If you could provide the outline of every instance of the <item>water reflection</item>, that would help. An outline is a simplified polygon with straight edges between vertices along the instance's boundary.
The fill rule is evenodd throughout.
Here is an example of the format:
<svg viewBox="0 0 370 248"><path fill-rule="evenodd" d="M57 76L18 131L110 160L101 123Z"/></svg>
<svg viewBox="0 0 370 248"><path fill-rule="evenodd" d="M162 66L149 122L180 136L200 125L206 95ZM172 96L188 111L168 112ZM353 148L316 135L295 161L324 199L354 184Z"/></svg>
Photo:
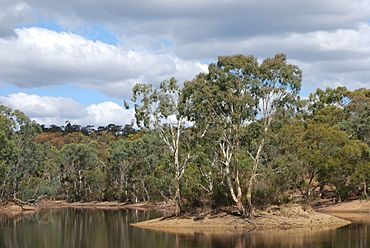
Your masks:
<svg viewBox="0 0 370 248"><path fill-rule="evenodd" d="M151 248L180 247L188 248L203 247L212 247L216 248L233 247L237 248L246 247L337 247L352 247L361 248L370 247L370 223L359 223L332 230L319 230L315 229L260 232L247 233L219 232L192 232L168 233L131 227L130 223L156 217L161 213L126 210L99 210L77 209L62 209L60 210L50 210L19 218L0 217L0 247L16 248L21 247L69 247L73 248L88 247L97 247L101 248L110 247L147 247Z"/></svg>

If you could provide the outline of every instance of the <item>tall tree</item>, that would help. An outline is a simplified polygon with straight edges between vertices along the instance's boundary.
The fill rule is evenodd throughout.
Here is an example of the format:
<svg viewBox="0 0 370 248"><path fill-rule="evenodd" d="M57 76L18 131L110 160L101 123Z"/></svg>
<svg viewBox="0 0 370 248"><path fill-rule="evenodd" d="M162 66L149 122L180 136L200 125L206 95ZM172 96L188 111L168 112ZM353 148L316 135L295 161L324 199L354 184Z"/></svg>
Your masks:
<svg viewBox="0 0 370 248"><path fill-rule="evenodd" d="M246 151L249 155L252 162L252 167L249 172L250 176L246 179L247 191L247 206L248 214L252 213L252 192L261 160L267 134L276 112L280 109L288 107L290 103L295 101L301 85L301 72L298 67L287 63L285 55L279 53L273 58L265 59L260 65L255 57L239 55L219 57L217 63L210 65L206 74L200 74L190 82L186 83L186 93L191 100L191 106L188 114L196 127L207 126L207 134L217 133L215 141L220 150L219 158L226 178L231 197L241 213L245 215L245 209L242 202L243 193L240 177L240 164L238 160L239 156L242 129L252 123L256 123L259 127L259 136L252 141Z"/></svg>
<svg viewBox="0 0 370 248"><path fill-rule="evenodd" d="M37 146L34 140L35 135L41 132L41 127L35 122L30 120L25 114L18 110L12 110L4 106L0 106L0 115L3 120L1 125L6 125L5 135L6 139L3 139L7 145L6 150L12 152L7 154L5 159L6 163L2 185L1 198L16 198L21 189L19 186L23 179L28 176L29 172L33 170L35 165L38 163L37 153Z"/></svg>
<svg viewBox="0 0 370 248"><path fill-rule="evenodd" d="M214 141L213 146L218 147L219 153L218 159L222 167L219 169L224 173L229 191L231 197L241 214L246 213L242 201L242 187L240 177L240 170L236 155L239 151L240 145L240 141L241 127L254 118L254 111L253 107L255 103L249 88L251 81L255 80L258 66L256 58L249 56L237 55L235 56L219 57L218 62L209 66L209 73L198 75L193 81L186 83L186 92L192 100L191 111L192 112L188 113L196 128L204 129L207 133L206 137Z"/></svg>
<svg viewBox="0 0 370 248"><path fill-rule="evenodd" d="M258 171L261 164L261 160L265 145L266 139L272 123L276 120L278 111L289 108L294 108L297 103L298 95L301 87L302 73L300 69L296 65L288 64L285 54L278 54L271 58L265 59L258 67L258 73L256 78L251 83L250 89L255 99L257 105L255 107L256 118L260 118L259 124L261 132L259 137L255 142L255 148L249 149L248 153L253 161L253 166L248 180L247 181L247 205L249 213L253 211L252 200L253 185L255 184Z"/></svg>
<svg viewBox="0 0 370 248"><path fill-rule="evenodd" d="M181 196L180 183L187 165L192 156L190 152L188 151L181 152L180 150L185 147L184 138L186 122L186 117L184 114L185 102L182 98L182 92L178 85L177 80L173 78L166 80L161 83L159 88L155 88L150 84L136 84L133 89L133 101L138 102L135 106L136 117L137 123L139 127L152 128L156 131L165 144L167 148L171 153L172 161L172 167L174 172L175 190L175 194L174 198L176 205L175 215L179 215L181 211Z"/></svg>

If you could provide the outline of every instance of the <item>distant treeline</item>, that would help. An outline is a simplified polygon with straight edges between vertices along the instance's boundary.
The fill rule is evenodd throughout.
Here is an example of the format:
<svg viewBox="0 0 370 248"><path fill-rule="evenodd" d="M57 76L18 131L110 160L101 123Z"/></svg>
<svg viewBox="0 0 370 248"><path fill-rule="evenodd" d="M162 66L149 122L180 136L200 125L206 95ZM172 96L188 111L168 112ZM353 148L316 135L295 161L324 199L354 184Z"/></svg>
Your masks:
<svg viewBox="0 0 370 248"><path fill-rule="evenodd" d="M40 125L43 132L61 132L65 133L80 132L86 135L89 135L93 133L97 133L97 134L105 132L109 132L117 136L127 136L127 135L135 133L135 129L133 128L133 124L127 124L123 126L122 125L110 124L106 126L99 126L96 128L92 125L83 126L76 124L72 124L68 121L67 121L65 126L60 126L53 124L49 126L44 125Z"/></svg>
<svg viewBox="0 0 370 248"><path fill-rule="evenodd" d="M19 111L0 106L0 201L15 201L34 202L45 197L71 201L112 200L131 202L150 200L175 200L178 213L186 208L206 206L234 205L240 213L246 216L251 215L255 206L293 202L312 203L324 197L337 201L355 198L367 198L370 180L370 89L349 90L344 87L318 89L303 100L300 96L302 73L297 66L287 63L285 55L278 54L259 63L255 57L239 55L219 57L217 62L209 65L208 72L199 74L192 80L179 85L174 78L162 82L158 88L148 84L137 84L133 89L133 100L135 104L137 131L132 125L118 126L113 124L95 129L91 126L82 127L68 123L62 127L53 125L49 127L41 126Z"/></svg>

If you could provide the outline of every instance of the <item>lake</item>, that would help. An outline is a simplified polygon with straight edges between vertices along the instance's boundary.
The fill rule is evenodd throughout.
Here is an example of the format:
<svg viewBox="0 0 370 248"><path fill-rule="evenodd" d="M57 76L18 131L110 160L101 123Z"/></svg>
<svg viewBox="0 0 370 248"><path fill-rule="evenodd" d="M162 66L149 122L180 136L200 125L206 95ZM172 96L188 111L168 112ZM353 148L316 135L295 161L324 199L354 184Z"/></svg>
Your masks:
<svg viewBox="0 0 370 248"><path fill-rule="evenodd" d="M310 247L314 248L339 247L352 247L361 248L370 247L370 222L361 222L361 217L359 222L337 229L325 230L310 229L306 230L278 230L262 232L236 233L208 233L196 232L189 234L176 234L130 227L131 223L161 216L160 212L145 212L134 210L103 210L81 209L57 209L55 210L46 210L30 215L14 218L9 218L5 216L0 216L0 247L9 248L38 247L57 248L61 247L78 248L86 247L93 248L121 247L128 248L140 248L145 247L152 248L181 247L185 248L208 247L218 248L231 247L239 248L244 247Z"/></svg>

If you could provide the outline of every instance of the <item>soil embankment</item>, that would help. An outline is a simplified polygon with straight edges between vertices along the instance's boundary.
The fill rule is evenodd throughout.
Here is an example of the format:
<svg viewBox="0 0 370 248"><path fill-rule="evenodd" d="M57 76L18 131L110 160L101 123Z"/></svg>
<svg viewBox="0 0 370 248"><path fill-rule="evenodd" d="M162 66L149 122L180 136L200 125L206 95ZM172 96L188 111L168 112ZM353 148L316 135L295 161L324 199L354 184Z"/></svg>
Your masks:
<svg viewBox="0 0 370 248"><path fill-rule="evenodd" d="M174 204L170 202L159 202L155 203L151 202L145 202L129 204L125 203L117 202L79 202L69 203L65 201L61 200L44 200L34 205L23 205L12 203L8 203L4 205L0 205L0 213L11 217L23 214L27 214L35 212L44 209L72 208L102 209L108 210L111 209L133 209L145 211L154 209L166 211L173 211L174 207Z"/></svg>
<svg viewBox="0 0 370 248"><path fill-rule="evenodd" d="M319 211L326 212L338 212L365 213L369 213L370 215L370 200L354 200L352 201L340 203L333 205L325 207L319 209Z"/></svg>
<svg viewBox="0 0 370 248"><path fill-rule="evenodd" d="M41 209L60 208L78 208L101 209L133 209L146 211L147 210L155 210L153 209L162 210L166 210L170 211L174 209L174 204L171 202L148 202L132 203L112 202L108 201L100 202L96 201L88 202L77 202L69 203L65 201L42 201L36 206Z"/></svg>
<svg viewBox="0 0 370 248"><path fill-rule="evenodd" d="M2 214L10 217L14 217L21 214L28 214L33 213L38 210L38 208L34 206L30 205L18 205L14 203L8 203L4 205L0 205L0 214Z"/></svg>

